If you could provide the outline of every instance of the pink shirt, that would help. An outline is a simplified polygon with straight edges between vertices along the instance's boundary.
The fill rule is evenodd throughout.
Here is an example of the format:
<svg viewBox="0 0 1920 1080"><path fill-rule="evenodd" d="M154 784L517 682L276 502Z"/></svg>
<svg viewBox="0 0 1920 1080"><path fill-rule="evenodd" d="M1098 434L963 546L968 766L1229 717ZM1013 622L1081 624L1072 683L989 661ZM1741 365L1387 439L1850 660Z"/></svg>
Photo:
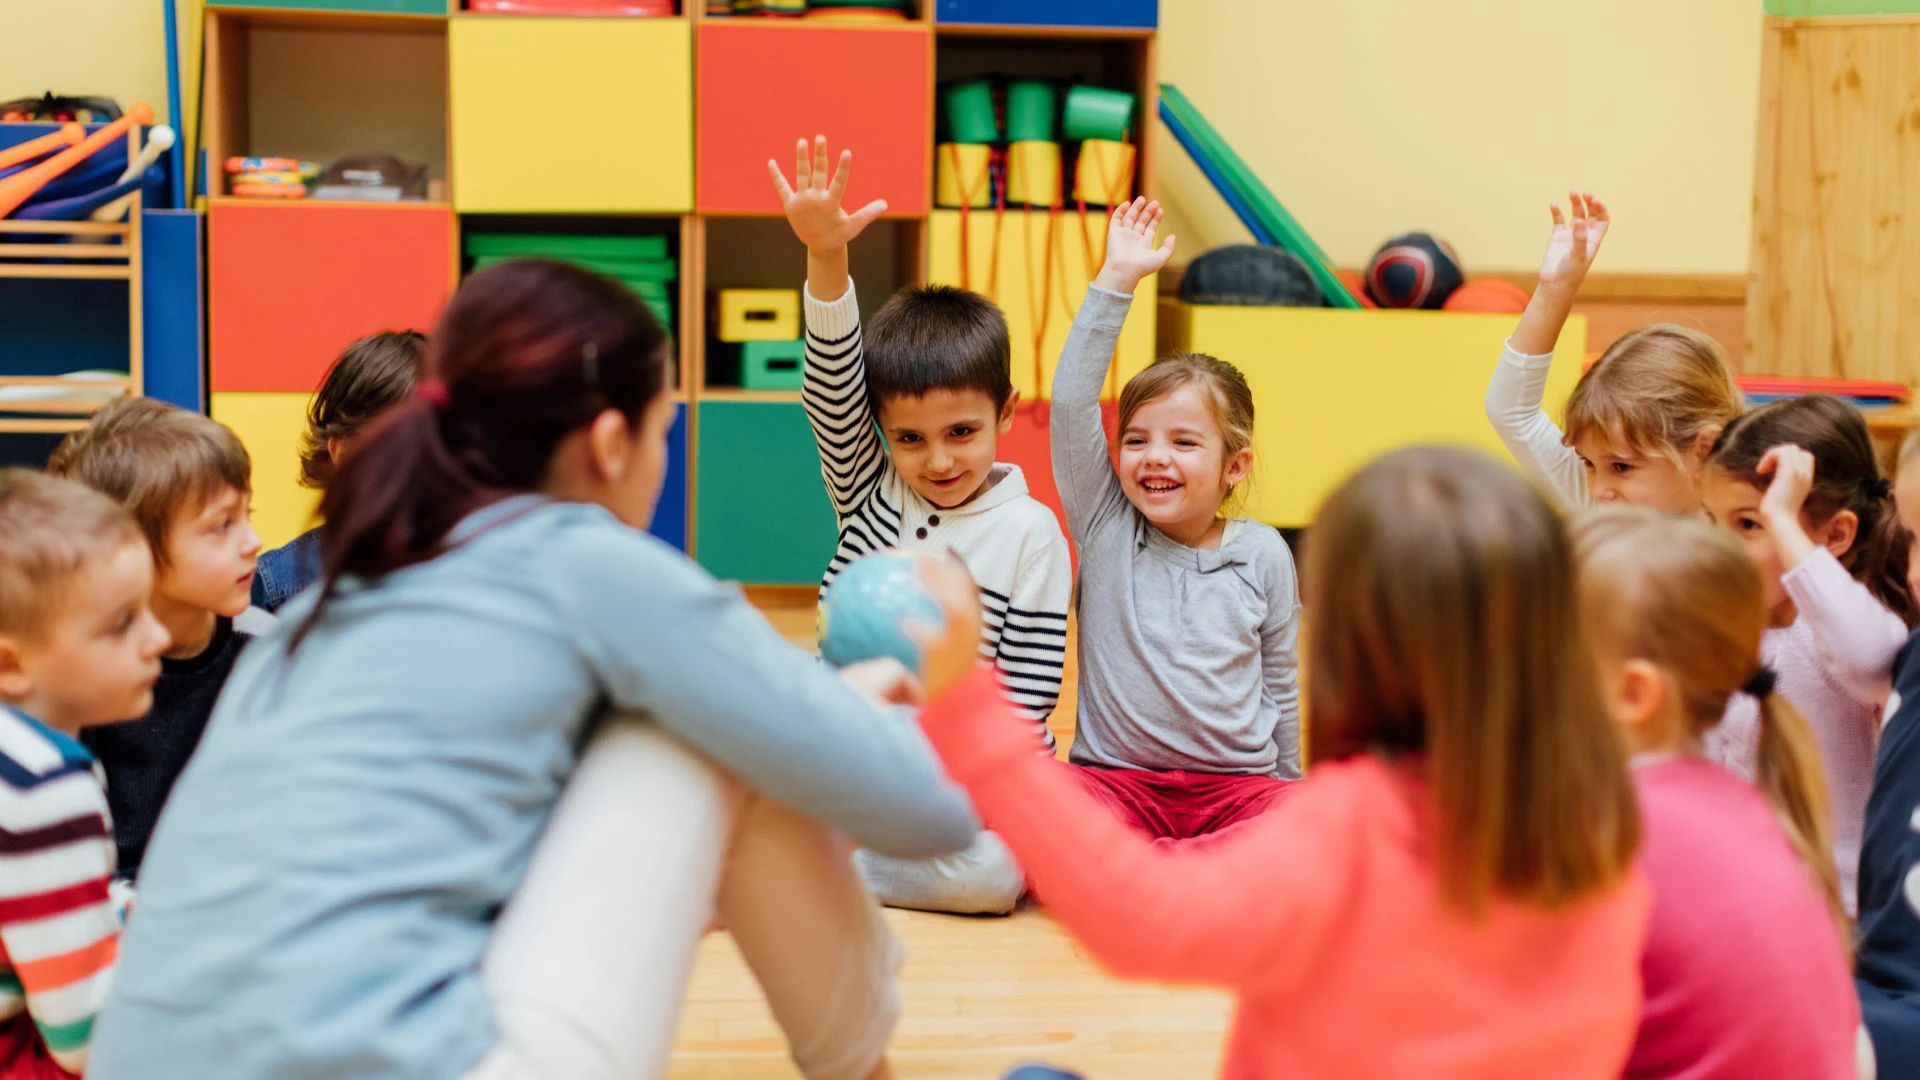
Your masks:
<svg viewBox="0 0 1920 1080"><path fill-rule="evenodd" d="M1624 1075L1631 1080L1741 1080L1757 1076L1800 1080L1853 1080L1859 1009L1847 960L1825 904L1766 801L1752 786L1701 758L1673 758L1634 769L1643 813L1643 865L1655 898L1642 964L1646 999L1637 1042Z"/></svg>
<svg viewBox="0 0 1920 1080"><path fill-rule="evenodd" d="M1498 901L1478 920L1467 920L1442 901L1437 888L1423 781L1370 755L1317 765L1274 810L1201 848L1157 847L1100 808L1061 762L1032 754L1029 731L997 697L990 674L981 672L924 711L921 722L954 777L968 788L984 821L1006 841L1054 915L1103 966L1126 978L1219 986L1239 996L1223 1073L1230 1078L1318 1077L1465 1080L1616 1078L1626 1060L1640 1012L1639 958L1648 915L1648 887L1637 871L1620 887L1553 912Z"/></svg>
<svg viewBox="0 0 1920 1080"><path fill-rule="evenodd" d="M1767 631L1762 640L1761 661L1777 673L1776 690L1806 718L1820 747L1834 812L1835 859L1848 912L1855 912L1859 857L1867 797L1871 787L1883 705L1891 692L1893 661L1910 633L1900 619L1889 611L1825 549L1818 549L1805 562L1782 576L1782 583L1797 609L1797 619L1787 627ZM1751 697L1735 695L1719 728L1706 739L1707 755L1745 780L1754 778L1759 744L1758 705Z"/></svg>

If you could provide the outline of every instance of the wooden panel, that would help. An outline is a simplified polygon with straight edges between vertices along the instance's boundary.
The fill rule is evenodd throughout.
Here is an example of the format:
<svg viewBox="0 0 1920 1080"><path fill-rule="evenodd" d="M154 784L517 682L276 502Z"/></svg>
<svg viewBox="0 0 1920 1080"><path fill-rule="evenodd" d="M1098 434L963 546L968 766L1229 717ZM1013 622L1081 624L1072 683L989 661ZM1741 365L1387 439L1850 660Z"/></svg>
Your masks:
<svg viewBox="0 0 1920 1080"><path fill-rule="evenodd" d="M779 206L765 168L771 158L791 173L796 139L825 134L836 156L841 148L853 148L857 158L846 200L850 207L885 197L892 216L916 217L926 214L930 197L930 32L924 23L873 29L828 28L717 20L703 23L697 30L698 202L703 213L778 213Z"/></svg>
<svg viewBox="0 0 1920 1080"><path fill-rule="evenodd" d="M341 350L354 339L382 329L429 329L448 295L453 273L453 215L444 207L269 206L227 200L214 202L209 217L211 389L309 393Z"/></svg>
<svg viewBox="0 0 1920 1080"><path fill-rule="evenodd" d="M1748 311L1748 372L1920 382L1920 83L1920 21L1869 23L1772 22L1765 41L1752 251L1753 291Z"/></svg>
<svg viewBox="0 0 1920 1080"><path fill-rule="evenodd" d="M692 34L687 19L465 18L454 19L452 30L452 97L455 205L463 212L595 212L678 213L692 207Z"/></svg>
<svg viewBox="0 0 1920 1080"><path fill-rule="evenodd" d="M1353 470L1383 451L1415 443L1440 442L1474 445L1504 455L1501 443L1483 414L1485 388L1513 324L1513 316L1430 312L1379 312L1318 309L1198 307L1170 302L1161 305L1166 336L1177 346L1210 353L1238 366L1247 376L1256 403L1255 464L1245 515L1286 528L1308 525L1321 499ZM1557 414L1578 376L1586 342L1586 320L1575 315L1561 335L1546 394L1549 411Z"/></svg>
<svg viewBox="0 0 1920 1080"><path fill-rule="evenodd" d="M700 563L718 577L757 584L817 584L836 547L837 529L821 476L818 458L801 405L757 402L709 402L699 405L696 435L698 448L695 554Z"/></svg>
<svg viewBox="0 0 1920 1080"><path fill-rule="evenodd" d="M211 417L232 429L248 449L252 467L252 522L266 549L280 546L312 526L320 493L299 486L299 460L307 428L307 411L311 394L214 392L211 403Z"/></svg>
<svg viewBox="0 0 1920 1080"><path fill-rule="evenodd" d="M448 0L215 0L210 6L218 8L250 8L328 12L353 12L357 13L444 16L448 10Z"/></svg>

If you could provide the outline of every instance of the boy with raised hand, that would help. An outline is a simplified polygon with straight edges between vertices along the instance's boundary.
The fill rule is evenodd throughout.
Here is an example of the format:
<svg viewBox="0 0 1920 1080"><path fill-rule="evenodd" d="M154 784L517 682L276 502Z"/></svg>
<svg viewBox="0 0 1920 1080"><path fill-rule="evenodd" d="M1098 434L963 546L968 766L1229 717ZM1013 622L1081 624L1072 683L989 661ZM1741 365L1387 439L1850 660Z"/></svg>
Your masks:
<svg viewBox="0 0 1920 1080"><path fill-rule="evenodd" d="M1020 468L996 461L998 437L1011 429L1016 404L1005 316L993 302L973 292L942 286L902 288L863 327L848 264L848 244L887 209L879 199L850 214L842 207L852 156L847 150L831 170L825 137L797 143L795 180L790 184L774 161L768 166L790 224L808 252L805 294L806 356L802 396L839 526L839 545L823 576L822 592L851 559L889 547L935 547L954 552L977 580L985 612L980 656L995 666L1009 701L1037 726L1036 753L1053 744L1044 724L1059 697L1072 581L1067 545L1053 512L1030 496ZM917 862L857 853L856 864L879 899L891 906L964 913L1006 913L1024 893L1024 876L996 836L985 833L961 856Z"/></svg>

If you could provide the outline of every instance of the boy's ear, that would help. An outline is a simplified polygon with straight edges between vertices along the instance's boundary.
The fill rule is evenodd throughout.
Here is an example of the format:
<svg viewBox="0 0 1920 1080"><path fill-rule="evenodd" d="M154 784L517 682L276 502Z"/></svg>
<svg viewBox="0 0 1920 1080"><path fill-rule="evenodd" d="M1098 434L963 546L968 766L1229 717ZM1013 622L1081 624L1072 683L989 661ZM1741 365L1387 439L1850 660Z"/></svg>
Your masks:
<svg viewBox="0 0 1920 1080"><path fill-rule="evenodd" d="M1851 549L1857 539L1859 524L1858 514L1851 510L1842 510L1837 512L1817 530L1816 541L1830 552L1836 559L1843 558Z"/></svg>
<svg viewBox="0 0 1920 1080"><path fill-rule="evenodd" d="M1015 387L1010 392L998 418L997 429L999 434L1006 435L1011 429L1019 399L1019 390Z"/></svg>
<svg viewBox="0 0 1920 1080"><path fill-rule="evenodd" d="M23 666L19 639L12 635L0 634L0 701L18 701L31 695L31 681Z"/></svg>

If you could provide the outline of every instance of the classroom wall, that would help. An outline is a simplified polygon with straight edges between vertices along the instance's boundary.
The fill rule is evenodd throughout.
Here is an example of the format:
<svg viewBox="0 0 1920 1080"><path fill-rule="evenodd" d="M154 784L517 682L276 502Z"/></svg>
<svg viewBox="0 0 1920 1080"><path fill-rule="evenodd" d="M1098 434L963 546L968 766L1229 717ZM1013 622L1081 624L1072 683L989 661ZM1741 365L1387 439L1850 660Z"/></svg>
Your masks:
<svg viewBox="0 0 1920 1080"><path fill-rule="evenodd" d="M52 91L72 95L102 95L116 98L124 108L139 100L149 102L162 122L171 122L168 113L163 5L153 0L3 0L0 9L0 101Z"/></svg>
<svg viewBox="0 0 1920 1080"><path fill-rule="evenodd" d="M1178 85L1339 264L1360 265L1392 233L1421 228L1450 239L1470 272L1536 270L1550 202L1575 185L1605 197L1619 222L1598 270L1613 273L1745 274L1748 262L1762 14L1760 0L1612 0L1598 5L1567 0L1314 0L1161 0L1160 80ZM1160 192L1180 237L1181 259L1248 236L1172 139L1156 124Z"/></svg>

